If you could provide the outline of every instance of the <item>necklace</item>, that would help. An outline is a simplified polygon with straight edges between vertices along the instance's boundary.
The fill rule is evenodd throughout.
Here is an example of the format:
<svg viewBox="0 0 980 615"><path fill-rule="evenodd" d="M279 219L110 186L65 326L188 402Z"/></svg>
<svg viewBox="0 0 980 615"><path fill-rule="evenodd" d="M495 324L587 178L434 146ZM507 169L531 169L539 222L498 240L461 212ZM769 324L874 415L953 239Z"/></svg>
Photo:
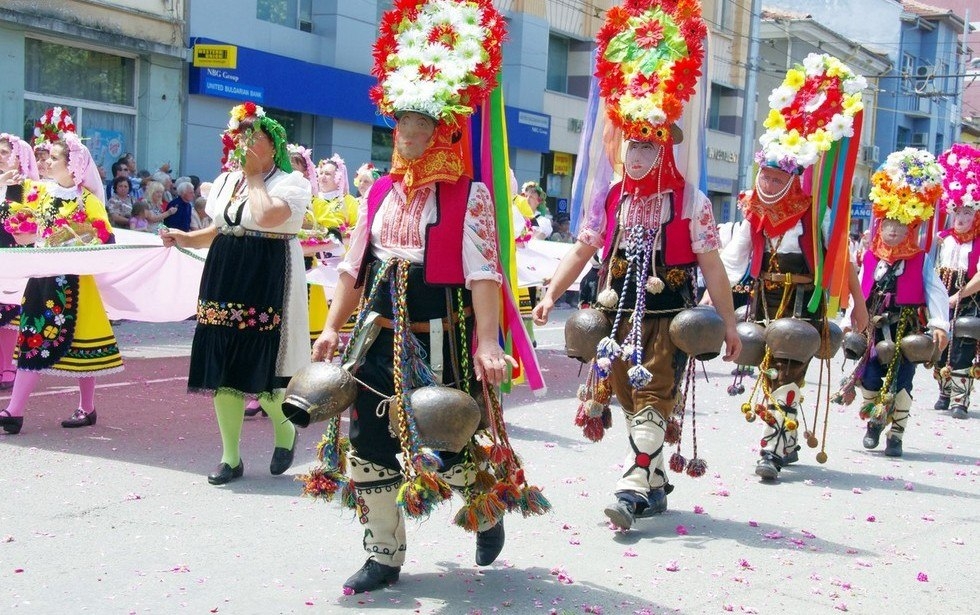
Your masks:
<svg viewBox="0 0 980 615"><path fill-rule="evenodd" d="M792 186L793 178L791 177L782 188L775 193L766 193L761 187L759 180L759 175L757 175L755 181L755 189L760 201L767 205L772 205L776 203L786 196Z"/></svg>

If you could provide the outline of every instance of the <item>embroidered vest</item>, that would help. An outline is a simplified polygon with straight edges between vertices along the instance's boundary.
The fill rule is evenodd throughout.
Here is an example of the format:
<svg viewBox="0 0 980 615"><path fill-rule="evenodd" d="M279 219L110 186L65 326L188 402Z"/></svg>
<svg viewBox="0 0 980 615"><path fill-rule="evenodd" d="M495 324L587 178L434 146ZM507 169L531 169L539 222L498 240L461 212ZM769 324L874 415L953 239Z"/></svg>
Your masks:
<svg viewBox="0 0 980 615"><path fill-rule="evenodd" d="M427 284L439 286L463 286L465 282L462 257L463 239L463 227L472 180L463 176L456 183L436 182L437 220L425 228L424 254L423 261L424 279ZM369 192L367 204L367 219L358 224L366 224L369 235L376 215L393 185L393 176L387 175L376 181ZM364 284L371 254L370 239L366 245L356 283L357 288Z"/></svg>
<svg viewBox="0 0 980 615"><path fill-rule="evenodd" d="M976 274L979 260L980 262L980 233L971 241L971 250L967 258L967 264L966 279L969 280ZM952 229L947 229L940 232L939 236L944 240L952 235ZM957 241L954 237L953 241Z"/></svg>
<svg viewBox="0 0 980 615"><path fill-rule="evenodd" d="M691 242L690 220L682 218L684 196L682 191L671 194L670 219L662 225L660 250L664 265L668 267L687 267L695 265L697 261ZM609 254L616 229L619 210L624 198L621 181L611 187L606 199L606 229L604 249L603 254L605 259Z"/></svg>
<svg viewBox="0 0 980 615"><path fill-rule="evenodd" d="M896 278L895 297L892 304L902 306L921 306L926 304L925 288L923 274L925 251L921 251L905 261L904 271ZM869 298L875 285L874 276L879 260L869 249L865 254L863 262L864 269L862 283L862 290L865 297Z"/></svg>
<svg viewBox="0 0 980 615"><path fill-rule="evenodd" d="M811 216L803 215L800 220L802 227L802 233L799 237L798 244L808 269L807 273L815 273L815 253L813 239ZM767 247L764 232L753 230L751 235L752 241L752 250L750 274L753 278L757 278L762 271L763 257ZM791 272L795 274L804 272Z"/></svg>

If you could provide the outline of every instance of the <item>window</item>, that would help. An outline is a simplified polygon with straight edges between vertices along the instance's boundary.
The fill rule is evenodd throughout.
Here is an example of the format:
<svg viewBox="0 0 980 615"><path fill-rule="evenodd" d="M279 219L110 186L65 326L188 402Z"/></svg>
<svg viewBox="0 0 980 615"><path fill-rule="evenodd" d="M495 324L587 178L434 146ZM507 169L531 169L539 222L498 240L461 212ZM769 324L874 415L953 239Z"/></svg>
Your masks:
<svg viewBox="0 0 980 615"><path fill-rule="evenodd" d="M734 29L734 12L735 14L734 0L719 0L717 8L717 14L718 24L721 29L725 31L732 32Z"/></svg>
<svg viewBox="0 0 980 615"><path fill-rule="evenodd" d="M903 127L898 127L897 131L896 150L901 150L911 145L912 135L911 130Z"/></svg>
<svg viewBox="0 0 980 615"><path fill-rule="evenodd" d="M25 45L24 138L33 139L33 123L50 106L61 106L72 114L79 135L84 139L97 165L109 175L110 167L124 152L136 150L136 123L137 59L68 46L46 41L28 38Z"/></svg>
<svg viewBox="0 0 980 615"><path fill-rule="evenodd" d="M376 23L380 24L383 14L393 8L393 0L377 0L377 6Z"/></svg>
<svg viewBox="0 0 980 615"><path fill-rule="evenodd" d="M916 67L916 61L914 56L908 53L903 53L902 60L901 75L905 90L909 91L915 88Z"/></svg>
<svg viewBox="0 0 980 615"><path fill-rule="evenodd" d="M299 29L305 32L312 32L312 0L257 0L256 7L256 15L257 19L284 26Z"/></svg>
<svg viewBox="0 0 980 615"><path fill-rule="evenodd" d="M558 92L567 93L568 89L568 73L569 39L553 35L549 37L548 58L546 85L546 89Z"/></svg>
<svg viewBox="0 0 980 615"><path fill-rule="evenodd" d="M708 128L731 134L740 134L741 124L738 109L739 96L737 90L722 85L711 83Z"/></svg>
<svg viewBox="0 0 980 615"><path fill-rule="evenodd" d="M379 126L373 126L372 133L371 160L376 167L384 173L386 173L390 166L394 149L393 140L393 129Z"/></svg>

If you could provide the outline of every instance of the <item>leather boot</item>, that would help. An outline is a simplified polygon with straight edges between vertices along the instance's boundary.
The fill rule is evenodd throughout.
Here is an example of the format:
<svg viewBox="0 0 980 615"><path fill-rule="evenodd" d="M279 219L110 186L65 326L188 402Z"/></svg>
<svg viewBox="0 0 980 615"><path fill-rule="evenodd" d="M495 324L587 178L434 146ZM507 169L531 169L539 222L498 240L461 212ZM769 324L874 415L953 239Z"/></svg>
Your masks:
<svg viewBox="0 0 980 615"><path fill-rule="evenodd" d="M617 521L610 512L624 499L632 504L631 515L642 518L665 510L666 506L666 497L660 498L656 493L657 501L652 504L649 497L651 492L665 489L668 483L664 467L663 456L666 422L659 412L650 405L631 416L627 416L627 425L630 449L623 464L624 472L615 485L617 503L606 508L605 513L618 527L628 529L629 525L619 523L626 520L621 514Z"/></svg>
<svg viewBox="0 0 980 615"><path fill-rule="evenodd" d="M478 566L485 566L492 564L500 554L505 543L505 534L502 514L495 524L489 521L481 521L476 534L476 544L475 561ZM456 491L463 492L475 483L476 472L473 468L460 463L454 463L440 472L443 479Z"/></svg>
<svg viewBox="0 0 980 615"><path fill-rule="evenodd" d="M903 452L902 449L902 442L912 403L912 399L909 393L904 389L899 391L895 396L893 407L890 417L891 423L886 438L886 444L885 455L892 457L901 457Z"/></svg>
<svg viewBox="0 0 980 615"><path fill-rule="evenodd" d="M405 559L406 544L404 520L396 502L397 493L403 481L402 475L399 471L356 457L353 453L348 455L351 478L355 484L357 516L364 529L363 546L370 557L364 566L346 581L344 587L356 593L373 590L395 582Z"/></svg>
<svg viewBox="0 0 980 615"><path fill-rule="evenodd" d="M953 418L960 419L967 419L973 380L969 375L969 370L958 370L951 373L950 384L950 402L949 409Z"/></svg>
<svg viewBox="0 0 980 615"><path fill-rule="evenodd" d="M796 423L801 401L800 387L793 382L774 389L769 397L777 405L769 404L769 410L774 420L773 424L766 423L762 441L762 448L756 468L756 474L765 480L775 480L783 466L787 464L787 456L794 461L798 459L797 428Z"/></svg>
<svg viewBox="0 0 980 615"><path fill-rule="evenodd" d="M862 444L865 449L873 449L877 447L879 443L881 433L884 428L884 417L876 419L872 418L867 419L866 432L862 440ZM878 395L878 391L871 391L864 388L860 389L862 397L862 407L870 405L874 405Z"/></svg>

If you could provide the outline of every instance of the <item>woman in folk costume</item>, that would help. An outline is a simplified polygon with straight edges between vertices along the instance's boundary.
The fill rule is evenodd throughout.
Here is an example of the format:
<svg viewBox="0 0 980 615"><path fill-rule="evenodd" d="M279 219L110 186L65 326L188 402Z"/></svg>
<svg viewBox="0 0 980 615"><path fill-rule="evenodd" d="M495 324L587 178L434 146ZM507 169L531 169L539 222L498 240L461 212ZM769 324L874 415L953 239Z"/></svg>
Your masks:
<svg viewBox="0 0 980 615"><path fill-rule="evenodd" d="M357 222L359 202L357 198L350 194L347 170L344 160L338 154L334 154L331 158L322 160L318 164L316 170L319 186L319 190L312 202L312 215L317 225L322 228L336 228L338 217L340 221L339 227L345 239L349 238L352 231Z"/></svg>
<svg viewBox="0 0 980 615"><path fill-rule="evenodd" d="M940 386L940 394L934 408L940 410L950 410L952 418L967 419L974 378L973 368L977 354L977 340L967 327L972 321L961 321L964 326L959 331L955 323L958 317L980 317L980 305L975 294L969 293L964 287L978 272L977 262L980 257L980 216L976 215L980 207L980 148L967 144L956 144L940 156L938 161L945 169L941 204L950 222L950 227L939 233L940 242L938 257L939 276L950 295L950 316L952 341L935 366L934 374Z"/></svg>
<svg viewBox="0 0 980 615"><path fill-rule="evenodd" d="M23 201L25 189L30 187L29 182L37 182L39 178L36 160L30 144L11 134L3 133L0 136L0 248L8 248L18 246L13 236L4 228L2 222L8 217L11 203L19 203ZM12 389L15 378L17 366L14 356L19 330L20 303L12 304L0 303L0 390Z"/></svg>
<svg viewBox="0 0 980 615"><path fill-rule="evenodd" d="M345 582L344 593L366 592L396 582L406 556L405 514L418 518L428 515L433 506L458 489L468 501L456 518L459 525L476 532L476 564L492 564L504 546L503 512L514 507L496 496L520 490L511 479L485 470L488 458L469 434L451 450L418 449L417 415L409 404L408 391L457 389L481 399L503 380L513 361L497 343L501 277L493 201L485 184L470 180L460 137L474 105L482 102L496 86L505 21L489 1L430 0L426 2L401 1L383 17L375 49L377 85L370 94L383 114L396 117L391 173L374 183L353 234L323 333L314 346L314 361L332 357L339 344L338 332L360 302L361 307L351 346L365 349L353 372L360 383L351 415L347 504L354 503L364 531L363 545L369 556L363 567ZM336 422L327 431L336 478L343 469L343 453L336 443ZM546 511L548 505L533 487L519 499L531 505L523 513ZM311 493L325 476L312 472L306 490ZM373 326L375 340L366 343ZM399 426L393 437L391 421Z"/></svg>
<svg viewBox="0 0 980 615"><path fill-rule="evenodd" d="M872 340L854 375L860 378L862 401L860 416L868 422L862 445L867 449L877 448L883 429L890 424L886 438L885 456L901 457L903 452L903 438L912 404L911 390L916 363L930 362L934 352L943 350L947 343L949 306L948 295L934 267L933 259L919 244L920 231L933 217L935 204L941 195L944 170L930 153L911 147L889 155L880 169L873 175L870 196L873 206L872 237L870 246L863 259L861 280L867 308L874 324Z"/></svg>
<svg viewBox="0 0 980 615"><path fill-rule="evenodd" d="M256 104L249 102L234 107L222 141L235 145L226 156L235 170L218 175L208 196L207 209L215 224L205 229L188 232L171 229L162 234L164 245L209 249L201 279L196 326L191 352L187 391L211 394L222 443L222 459L207 480L217 486L243 477L244 470L240 444L246 397L256 397L270 418L274 432L274 447L269 469L274 476L284 473L293 462L297 438L296 428L286 420L282 410L283 389L293 374L309 363L305 280L298 234L311 197L310 184L302 174L292 171L283 127Z"/></svg>
<svg viewBox="0 0 980 615"><path fill-rule="evenodd" d="M42 373L77 378L79 383L79 406L61 425L66 428L90 426L96 424L95 393L95 376L122 371L123 361L94 280L88 275L63 275L54 277L29 279L23 299L17 343L18 370L8 407L0 412L0 424L7 433L20 433L25 406ZM50 181L26 184L20 203L10 203L10 215L3 224L19 245L47 245L115 242L103 200L104 189L92 156L74 132L70 119L56 108L47 111L40 121L38 141L47 154L43 173Z"/></svg>
<svg viewBox="0 0 980 615"><path fill-rule="evenodd" d="M762 419L765 426L755 473L765 480L775 480L784 466L798 460L798 424L803 421L801 388L814 352L827 361L829 357L820 353L822 336L840 339L840 331L827 317L831 292L822 293L820 272L833 269L843 261L848 294L853 297L852 328L863 332L869 322L857 274L846 255L847 243L830 243L831 236L849 227L849 203L843 202L823 213L811 193L814 166L824 167L825 158L839 151L832 146L853 136L862 109L861 98L866 82L835 58L825 54L811 54L789 72L781 85L770 94L770 111L756 158L759 167L753 190L745 192L739 204L748 223L740 226L721 254L732 286L751 292L746 322L739 330L769 342L763 346L746 344L740 362L762 367L749 401L741 405L747 420ZM843 178L840 194L849 194L850 174ZM761 391L763 403L753 404L754 397ZM812 432L808 432L810 443L814 443Z"/></svg>
<svg viewBox="0 0 980 615"><path fill-rule="evenodd" d="M709 200L693 184L686 182L675 164L674 145L682 135L673 123L681 117L684 104L691 97L703 62L706 31L697 2L664 3L634 1L608 11L606 24L599 30L596 73L610 122L622 131L626 144L623 179L611 187L608 198L588 214L575 245L561 262L541 302L534 308L535 324L545 324L557 299L564 293L597 251L604 251L598 305L612 322L612 336L603 339L591 373L598 374L597 384L590 385L590 403L608 413L610 391L615 394L625 413L630 447L622 475L615 485L615 501L604 512L617 527L629 530L635 519L666 511L666 495L672 488L664 471L663 450L688 358L667 333L672 321L680 312L694 305L693 282L696 266L701 268L723 324L728 361L739 351L731 294L717 250L718 238ZM703 474L703 460L697 458L689 471ZM675 464L685 465L678 452Z"/></svg>

